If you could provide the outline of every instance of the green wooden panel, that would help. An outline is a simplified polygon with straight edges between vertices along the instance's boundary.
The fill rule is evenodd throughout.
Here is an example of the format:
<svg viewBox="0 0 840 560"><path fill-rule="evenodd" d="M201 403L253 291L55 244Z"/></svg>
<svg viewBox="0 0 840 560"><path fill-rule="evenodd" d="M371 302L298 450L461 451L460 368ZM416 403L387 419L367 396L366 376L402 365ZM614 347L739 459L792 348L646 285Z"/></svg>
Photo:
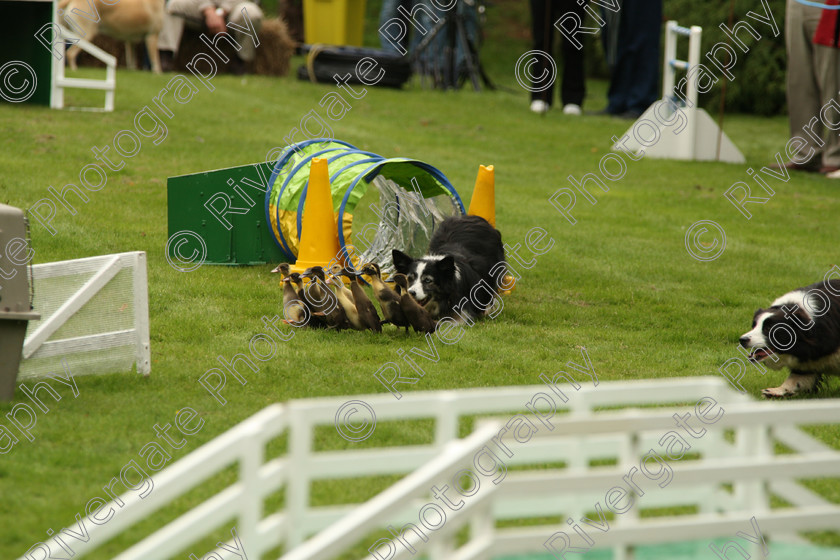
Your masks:
<svg viewBox="0 0 840 560"><path fill-rule="evenodd" d="M265 217L265 195L264 190L271 175L273 164L261 163L172 177L168 178L168 238L181 231L190 231L202 237L207 253L205 264L234 265L254 265L287 261L273 239ZM174 247L170 247L170 257L175 258L172 252Z"/></svg>
<svg viewBox="0 0 840 560"><path fill-rule="evenodd" d="M35 92L26 102L50 106L51 74L51 52L35 38L36 32L45 24L52 21L52 2L14 1L2 0L0 6L3 11L3 19L7 24L0 35L0 68L9 62L21 61L27 64L34 70L37 80ZM21 69L17 74L7 78L16 87L21 87L24 80L32 79L25 70ZM7 69L0 78L1 81L6 78ZM0 96L0 102L8 102ZM52 36L48 32L47 37Z"/></svg>

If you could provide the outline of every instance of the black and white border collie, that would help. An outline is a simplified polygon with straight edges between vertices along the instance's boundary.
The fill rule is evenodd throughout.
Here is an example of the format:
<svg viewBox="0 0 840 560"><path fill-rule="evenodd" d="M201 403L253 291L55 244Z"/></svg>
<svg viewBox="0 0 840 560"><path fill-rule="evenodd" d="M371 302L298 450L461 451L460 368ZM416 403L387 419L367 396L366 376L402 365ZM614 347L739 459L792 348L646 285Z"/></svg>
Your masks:
<svg viewBox="0 0 840 560"><path fill-rule="evenodd" d="M490 313L493 318L501 309L501 302L496 290L504 285L504 279L507 269L501 235L489 222L479 216L465 215L445 219L434 232L427 255L416 259L398 250L393 250L392 255L396 271L407 276L409 294L425 307L434 318L451 317L457 321L472 324L472 320L493 309L498 311ZM498 299L500 304L493 304Z"/></svg>
<svg viewBox="0 0 840 560"><path fill-rule="evenodd" d="M785 367L789 368L791 374L780 387L763 389L762 394L767 398L788 396L817 389L823 375L840 375L840 280L832 279L801 288L788 293L775 300L768 309L760 309L755 312L751 330L740 337L739 342L744 348L752 350L750 360L762 363L772 370L779 370Z"/></svg>

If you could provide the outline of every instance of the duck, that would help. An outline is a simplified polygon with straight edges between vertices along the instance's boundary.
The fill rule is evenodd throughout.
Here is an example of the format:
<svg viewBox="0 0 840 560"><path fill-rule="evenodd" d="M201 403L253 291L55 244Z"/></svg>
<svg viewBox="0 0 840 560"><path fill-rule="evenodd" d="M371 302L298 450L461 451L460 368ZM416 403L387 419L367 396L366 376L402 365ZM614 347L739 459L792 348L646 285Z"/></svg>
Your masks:
<svg viewBox="0 0 840 560"><path fill-rule="evenodd" d="M314 315L316 310L311 304L307 296L306 291L303 286L303 281L300 273L294 272L289 275L289 280L296 288L297 299L301 302L306 309L305 314L308 318L308 320L305 324L310 327L321 328L326 327L324 317Z"/></svg>
<svg viewBox="0 0 840 560"><path fill-rule="evenodd" d="M362 267L360 275L368 275L371 279L371 283L375 298L379 301L381 310L384 317L383 323L389 322L398 327L405 327L407 333L410 326L400 306L400 295L384 283L381 277L381 270L378 264L374 263L367 263Z"/></svg>
<svg viewBox="0 0 840 560"><path fill-rule="evenodd" d="M357 307L353 293L343 285L343 283L334 273L327 278L325 283L333 289L339 304L344 311L347 320L350 326L355 330L364 330L368 327L365 322L361 317Z"/></svg>
<svg viewBox="0 0 840 560"><path fill-rule="evenodd" d="M308 303L315 309L312 316L322 316L328 328L339 330L346 328L349 324L344 310L339 304L333 291L326 287L326 283L325 274L321 266L315 266L305 270L302 276L312 280L304 294L309 299Z"/></svg>
<svg viewBox="0 0 840 560"><path fill-rule="evenodd" d="M278 264L275 268L271 270L271 273L281 273L282 278L284 279L288 277L290 273L290 267L289 263L285 262Z"/></svg>
<svg viewBox="0 0 840 560"><path fill-rule="evenodd" d="M281 263L270 272L272 273L280 273L282 277L280 282L283 287L283 308L284 322L288 324L293 323L298 326L302 326L305 324L307 313L305 306L298 293L295 289L290 278L290 265L287 263Z"/></svg>
<svg viewBox="0 0 840 560"><path fill-rule="evenodd" d="M350 289L345 286L343 282L338 281L333 284L333 288L340 288L347 298L353 301L353 295ZM344 267L340 265L336 264L331 267L330 272L331 276L334 277L343 276Z"/></svg>
<svg viewBox="0 0 840 560"><path fill-rule="evenodd" d="M375 307L365 292L356 273L347 268L343 268L340 272L340 274L350 279L350 290L352 294L359 317L366 329L377 332L382 332L381 324L382 323Z"/></svg>
<svg viewBox="0 0 840 560"><path fill-rule="evenodd" d="M391 280L396 284L397 292L401 294L399 304L406 318L411 325L415 332L431 333L435 331L436 323L432 318L428 311L422 306L409 294L407 277L403 273L398 273L391 276Z"/></svg>
<svg viewBox="0 0 840 560"><path fill-rule="evenodd" d="M283 313L285 318L284 322L288 324L293 324L297 326L302 326L306 324L306 320L309 314L305 304L302 300L292 284L292 280L287 274L282 281L284 283L283 294Z"/></svg>

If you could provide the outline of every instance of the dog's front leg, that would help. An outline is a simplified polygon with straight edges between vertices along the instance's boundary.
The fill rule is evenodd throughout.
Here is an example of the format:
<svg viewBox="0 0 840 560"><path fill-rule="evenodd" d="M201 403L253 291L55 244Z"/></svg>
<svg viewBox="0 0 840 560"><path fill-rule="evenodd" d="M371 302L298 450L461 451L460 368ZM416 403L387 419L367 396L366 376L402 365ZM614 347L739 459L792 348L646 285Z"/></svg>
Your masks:
<svg viewBox="0 0 840 560"><path fill-rule="evenodd" d="M809 392L814 391L818 383L819 376L814 374L808 375L803 375L791 373L789 377L785 380L781 386L774 388L769 388L762 390L762 395L766 398L779 398L792 396L801 392Z"/></svg>
<svg viewBox="0 0 840 560"><path fill-rule="evenodd" d="M125 41L126 63L126 67L133 70L137 68L136 64L134 46L130 41Z"/></svg>
<svg viewBox="0 0 840 560"><path fill-rule="evenodd" d="M79 47L76 43L67 48L65 52L69 68L73 71L76 71L78 67L77 64L77 58L81 51L81 47Z"/></svg>
<svg viewBox="0 0 840 560"><path fill-rule="evenodd" d="M162 72L158 48L158 34L146 34L145 40L146 48L149 55L150 62L152 71L157 74L161 74Z"/></svg>

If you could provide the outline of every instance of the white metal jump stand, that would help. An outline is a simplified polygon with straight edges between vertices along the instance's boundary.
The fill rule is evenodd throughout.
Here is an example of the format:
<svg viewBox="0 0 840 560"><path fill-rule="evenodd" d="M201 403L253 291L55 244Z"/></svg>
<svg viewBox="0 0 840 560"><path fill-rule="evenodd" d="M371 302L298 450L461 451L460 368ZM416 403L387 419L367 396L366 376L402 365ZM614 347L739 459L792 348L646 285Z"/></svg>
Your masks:
<svg viewBox="0 0 840 560"><path fill-rule="evenodd" d="M53 23L59 28L63 38L75 39L78 46L83 50L106 64L106 76L105 80L75 78L69 78L65 76L66 45L64 40L56 42L52 49L58 49L59 57L53 56L51 66L52 78L51 82L50 103L51 109L64 109L64 89L68 88L104 90L105 94L104 107L70 107L78 110L110 112L114 110L114 100L117 59L65 27L59 21L57 10L58 2L53 3Z"/></svg>
<svg viewBox="0 0 840 560"><path fill-rule="evenodd" d="M702 28L698 26L687 28L678 25L675 20L666 23L666 33L663 69L663 89L662 100L656 102L643 113L625 133L628 139L623 142L624 148L639 153L643 150L646 156L653 158L688 160L713 160L734 163L742 163L746 160L736 146L703 109L698 107L698 77L691 75L693 69L699 67ZM676 59L678 36L689 36L689 50L688 61ZM675 75L677 70L686 70L686 77L677 84ZM652 137L646 128L655 127L656 133ZM676 95L674 90L675 84L683 94ZM617 152L620 146L618 142L612 149ZM677 112L683 113L684 118L679 116Z"/></svg>

